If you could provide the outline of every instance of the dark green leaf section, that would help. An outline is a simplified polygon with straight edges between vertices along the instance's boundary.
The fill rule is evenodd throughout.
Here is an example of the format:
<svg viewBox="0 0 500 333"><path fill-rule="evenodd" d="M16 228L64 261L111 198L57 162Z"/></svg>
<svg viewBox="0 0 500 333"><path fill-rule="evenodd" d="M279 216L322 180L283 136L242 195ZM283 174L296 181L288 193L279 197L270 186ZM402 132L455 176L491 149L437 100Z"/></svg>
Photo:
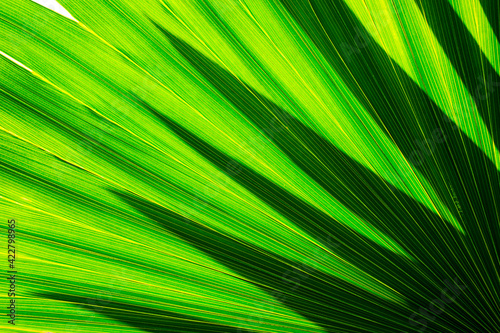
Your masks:
<svg viewBox="0 0 500 333"><path fill-rule="evenodd" d="M65 302L73 303L83 309L92 311L146 332L170 332L174 333L193 332L218 332L225 333L236 332L236 328L209 322L201 319L176 312L161 310L153 307L133 305L128 302L120 302L113 300L104 300L100 298L75 296L56 293L42 293L37 296Z"/></svg>

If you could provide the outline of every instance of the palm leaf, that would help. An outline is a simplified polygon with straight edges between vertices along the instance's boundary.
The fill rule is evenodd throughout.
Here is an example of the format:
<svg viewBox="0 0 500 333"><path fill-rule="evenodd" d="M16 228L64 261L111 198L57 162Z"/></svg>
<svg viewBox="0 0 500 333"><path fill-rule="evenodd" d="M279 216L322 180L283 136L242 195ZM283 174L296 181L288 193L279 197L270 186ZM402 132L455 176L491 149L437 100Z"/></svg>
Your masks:
<svg viewBox="0 0 500 333"><path fill-rule="evenodd" d="M488 1L373 0L175 1L60 1L70 14L65 17L28 0L0 4L1 55L0 110L2 118L0 176L4 184L0 200L2 215L17 222L18 281L16 327L4 320L0 326L7 330L70 332L497 332L500 323L499 288L499 118L498 4Z"/></svg>

